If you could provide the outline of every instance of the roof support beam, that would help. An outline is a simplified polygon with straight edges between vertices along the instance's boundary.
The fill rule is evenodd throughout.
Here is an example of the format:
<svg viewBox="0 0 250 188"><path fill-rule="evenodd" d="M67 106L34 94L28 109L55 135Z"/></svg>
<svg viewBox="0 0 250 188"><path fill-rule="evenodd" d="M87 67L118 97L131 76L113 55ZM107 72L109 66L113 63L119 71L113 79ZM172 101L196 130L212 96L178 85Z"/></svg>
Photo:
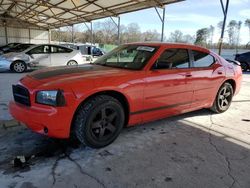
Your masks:
<svg viewBox="0 0 250 188"><path fill-rule="evenodd" d="M80 1L70 0L49 1L47 0L15 0L11 1L7 0L0 0L0 10L10 16L17 19L31 23L39 27L43 27L47 29L52 28L58 28L64 26L70 26L74 24L85 22L89 22L95 20L112 16L113 17L117 17L121 14L145 9L155 7L162 8L166 5L183 1L184 0L143 0L145 1L137 0L132 0L116 1L110 4L109 1L93 0ZM161 20L164 19L162 15Z"/></svg>
<svg viewBox="0 0 250 188"><path fill-rule="evenodd" d="M224 0L220 0L221 5L223 14L224 16L222 28L221 32L221 36L219 40L219 49L218 54L221 55L222 48L224 35L225 28L227 16L228 8L229 4L229 0L226 0L226 6L223 1Z"/></svg>
<svg viewBox="0 0 250 188"><path fill-rule="evenodd" d="M154 7L156 11L156 12L158 15L160 19L162 25L161 38L161 42L163 42L164 38L164 34L165 20L165 8L163 5L162 11L163 9L162 16L159 11L156 7Z"/></svg>

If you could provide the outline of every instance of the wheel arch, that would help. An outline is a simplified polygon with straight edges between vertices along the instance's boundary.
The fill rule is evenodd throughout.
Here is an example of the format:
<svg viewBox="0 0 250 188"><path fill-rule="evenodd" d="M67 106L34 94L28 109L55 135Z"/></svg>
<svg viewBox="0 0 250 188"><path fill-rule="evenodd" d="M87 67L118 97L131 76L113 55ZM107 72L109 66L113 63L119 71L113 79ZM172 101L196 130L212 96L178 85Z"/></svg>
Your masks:
<svg viewBox="0 0 250 188"><path fill-rule="evenodd" d="M124 110L125 114L125 122L124 126L128 124L129 120L130 107L129 102L126 96L122 93L118 91L112 90L105 90L103 91L99 91L88 96L89 97L84 98L84 100L80 102L80 103L76 109L72 118L71 122L71 126L70 131L72 130L73 126L72 127L76 114L81 106L89 100L94 97L100 95L107 95L113 97L118 100L121 104Z"/></svg>
<svg viewBox="0 0 250 188"><path fill-rule="evenodd" d="M26 62L23 60L17 59L13 61L12 61L10 65L10 70L13 70L13 66L15 62L22 62L27 66Z"/></svg>
<svg viewBox="0 0 250 188"><path fill-rule="evenodd" d="M227 82L228 83L232 85L233 89L233 93L235 93L236 89L236 81L232 79L227 79L227 81L226 79L222 85Z"/></svg>
<svg viewBox="0 0 250 188"><path fill-rule="evenodd" d="M72 61L76 62L78 65L78 61L74 59L71 59L67 61L66 65L69 65L69 62Z"/></svg>
<svg viewBox="0 0 250 188"><path fill-rule="evenodd" d="M12 70L14 63L19 61L22 62L26 64L26 62L20 59L15 59L15 60L11 62L10 66L10 70Z"/></svg>

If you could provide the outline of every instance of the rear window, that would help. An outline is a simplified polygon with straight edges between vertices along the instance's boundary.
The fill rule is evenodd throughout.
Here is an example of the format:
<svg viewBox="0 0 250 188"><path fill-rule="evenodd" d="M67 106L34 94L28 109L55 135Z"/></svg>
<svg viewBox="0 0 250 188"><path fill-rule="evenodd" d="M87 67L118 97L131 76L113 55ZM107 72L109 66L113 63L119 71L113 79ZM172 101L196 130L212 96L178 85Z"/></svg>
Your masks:
<svg viewBox="0 0 250 188"><path fill-rule="evenodd" d="M69 53L73 51L72 49L67 48L59 46L51 46L51 53Z"/></svg>
<svg viewBox="0 0 250 188"><path fill-rule="evenodd" d="M209 54L202 52L198 51L194 51L193 49L193 52L194 60L193 67L209 67L215 62L215 58Z"/></svg>

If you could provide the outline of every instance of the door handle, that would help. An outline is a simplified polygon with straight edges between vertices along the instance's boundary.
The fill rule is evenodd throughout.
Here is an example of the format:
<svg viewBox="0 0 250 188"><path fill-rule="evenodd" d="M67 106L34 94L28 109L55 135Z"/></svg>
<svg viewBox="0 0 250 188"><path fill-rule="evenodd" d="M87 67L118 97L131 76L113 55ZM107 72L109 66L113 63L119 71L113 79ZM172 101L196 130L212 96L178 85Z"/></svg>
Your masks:
<svg viewBox="0 0 250 188"><path fill-rule="evenodd" d="M220 75L222 75L224 73L221 71L216 72Z"/></svg>
<svg viewBox="0 0 250 188"><path fill-rule="evenodd" d="M185 73L185 77L192 77L192 74L187 73L186 75Z"/></svg>

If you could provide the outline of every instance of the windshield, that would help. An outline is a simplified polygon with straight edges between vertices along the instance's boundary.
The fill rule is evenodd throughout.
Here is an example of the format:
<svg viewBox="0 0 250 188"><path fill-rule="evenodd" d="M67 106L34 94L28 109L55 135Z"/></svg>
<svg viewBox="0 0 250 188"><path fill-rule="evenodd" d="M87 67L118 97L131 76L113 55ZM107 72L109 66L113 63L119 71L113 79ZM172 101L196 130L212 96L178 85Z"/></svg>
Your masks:
<svg viewBox="0 0 250 188"><path fill-rule="evenodd" d="M135 45L123 45L121 46L116 48L110 52L104 55L95 61L94 64L102 65L107 66L120 68L138 70L142 69L147 63L148 61L153 55L158 48L157 46L153 46Z"/></svg>

